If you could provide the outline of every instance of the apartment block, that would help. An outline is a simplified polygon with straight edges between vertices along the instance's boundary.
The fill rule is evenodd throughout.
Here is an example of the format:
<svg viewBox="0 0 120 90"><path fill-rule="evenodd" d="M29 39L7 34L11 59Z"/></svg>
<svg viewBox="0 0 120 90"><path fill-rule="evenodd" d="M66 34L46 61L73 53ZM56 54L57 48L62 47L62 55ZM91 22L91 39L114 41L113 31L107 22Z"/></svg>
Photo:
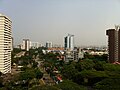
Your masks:
<svg viewBox="0 0 120 90"><path fill-rule="evenodd" d="M21 49L24 50L29 51L30 47L30 40L28 39L23 39Z"/></svg>
<svg viewBox="0 0 120 90"><path fill-rule="evenodd" d="M11 27L12 22L6 15L0 14L0 72L5 73L3 74L7 73L11 73L11 57L12 43Z"/></svg>
<svg viewBox="0 0 120 90"><path fill-rule="evenodd" d="M120 26L115 26L115 29L110 29L106 31L106 35L108 35L108 55L109 53L108 57L108 61L111 63L120 62Z"/></svg>

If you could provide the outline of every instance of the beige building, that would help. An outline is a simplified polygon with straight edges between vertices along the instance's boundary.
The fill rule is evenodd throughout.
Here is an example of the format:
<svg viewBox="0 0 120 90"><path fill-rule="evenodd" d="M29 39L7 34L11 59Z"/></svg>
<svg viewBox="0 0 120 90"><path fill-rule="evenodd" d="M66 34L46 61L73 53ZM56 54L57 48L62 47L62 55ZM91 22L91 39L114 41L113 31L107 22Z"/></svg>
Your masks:
<svg viewBox="0 0 120 90"><path fill-rule="evenodd" d="M2 14L0 14L0 71L5 74L6 73L10 73L11 71L11 54L12 44L11 29L11 23L12 23L10 19L6 16Z"/></svg>
<svg viewBox="0 0 120 90"><path fill-rule="evenodd" d="M21 48L23 50L29 51L30 47L30 40L28 39L23 39L22 45Z"/></svg>

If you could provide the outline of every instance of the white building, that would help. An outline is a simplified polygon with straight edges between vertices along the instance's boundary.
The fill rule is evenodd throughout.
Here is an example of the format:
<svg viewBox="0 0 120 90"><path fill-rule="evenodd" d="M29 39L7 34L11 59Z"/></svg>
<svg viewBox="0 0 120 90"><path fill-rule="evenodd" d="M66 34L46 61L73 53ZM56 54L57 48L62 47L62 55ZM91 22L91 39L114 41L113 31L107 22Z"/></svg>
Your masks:
<svg viewBox="0 0 120 90"><path fill-rule="evenodd" d="M65 53L65 59L64 57L65 60L63 61L67 62L75 60L74 59L74 52L69 50L66 50Z"/></svg>
<svg viewBox="0 0 120 90"><path fill-rule="evenodd" d="M30 47L30 40L28 39L23 39L22 46L21 44L21 49L24 50L29 51Z"/></svg>
<svg viewBox="0 0 120 90"><path fill-rule="evenodd" d="M5 73L3 74L7 73L11 73L11 56L12 42L11 27L12 22L11 21L8 17L2 14L0 14L0 72Z"/></svg>
<svg viewBox="0 0 120 90"><path fill-rule="evenodd" d="M84 58L84 54L82 50L79 48L74 49L73 51L67 50L65 52L65 62L73 61L77 61L76 62Z"/></svg>
<svg viewBox="0 0 120 90"><path fill-rule="evenodd" d="M38 42L30 42L30 48L34 49L37 48L41 47L40 43Z"/></svg>
<svg viewBox="0 0 120 90"><path fill-rule="evenodd" d="M48 42L47 40L46 44L46 48L52 48L53 47L52 42Z"/></svg>
<svg viewBox="0 0 120 90"><path fill-rule="evenodd" d="M70 49L68 50L72 50L70 51L74 50L74 35L72 35L68 34L64 39L64 44L65 50Z"/></svg>

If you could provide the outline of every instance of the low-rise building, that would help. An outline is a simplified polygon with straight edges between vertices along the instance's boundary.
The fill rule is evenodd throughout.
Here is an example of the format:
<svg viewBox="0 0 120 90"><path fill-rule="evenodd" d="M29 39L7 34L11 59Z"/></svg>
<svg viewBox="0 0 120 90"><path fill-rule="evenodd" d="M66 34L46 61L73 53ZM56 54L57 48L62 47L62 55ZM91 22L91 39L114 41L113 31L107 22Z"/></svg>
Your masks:
<svg viewBox="0 0 120 90"><path fill-rule="evenodd" d="M72 51L70 50L66 50L65 53L65 62L74 61L78 62L77 61L84 58L84 54L80 48L76 48Z"/></svg>

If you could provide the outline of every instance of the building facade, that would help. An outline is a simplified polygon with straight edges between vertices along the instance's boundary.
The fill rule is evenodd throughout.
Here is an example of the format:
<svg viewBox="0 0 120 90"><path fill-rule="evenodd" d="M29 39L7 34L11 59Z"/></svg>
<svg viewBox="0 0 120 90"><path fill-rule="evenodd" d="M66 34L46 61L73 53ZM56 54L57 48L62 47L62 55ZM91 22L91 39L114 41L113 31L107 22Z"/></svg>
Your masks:
<svg viewBox="0 0 120 90"><path fill-rule="evenodd" d="M64 46L65 50L69 49L70 50L74 50L74 35L72 35L68 34L64 39Z"/></svg>
<svg viewBox="0 0 120 90"><path fill-rule="evenodd" d="M115 26L115 29L110 29L106 31L106 35L108 35L108 52L109 56L108 54L108 60L110 63L119 62L120 62L120 26Z"/></svg>
<svg viewBox="0 0 120 90"><path fill-rule="evenodd" d="M76 48L72 51L68 50L65 51L65 56L64 61L66 62L73 61L77 62L82 59L84 58L84 54L82 50L80 48Z"/></svg>
<svg viewBox="0 0 120 90"><path fill-rule="evenodd" d="M30 48L35 49L40 47L40 43L38 42L30 42Z"/></svg>
<svg viewBox="0 0 120 90"><path fill-rule="evenodd" d="M23 50L29 51L30 47L30 40L28 39L23 39L22 45L21 48Z"/></svg>
<svg viewBox="0 0 120 90"><path fill-rule="evenodd" d="M12 43L11 27L12 22L11 21L8 17L2 14L0 14L0 72L5 73L3 74L7 73L11 73L11 57Z"/></svg>
<svg viewBox="0 0 120 90"><path fill-rule="evenodd" d="M47 40L46 44L46 48L52 48L53 47L52 42L48 42Z"/></svg>

